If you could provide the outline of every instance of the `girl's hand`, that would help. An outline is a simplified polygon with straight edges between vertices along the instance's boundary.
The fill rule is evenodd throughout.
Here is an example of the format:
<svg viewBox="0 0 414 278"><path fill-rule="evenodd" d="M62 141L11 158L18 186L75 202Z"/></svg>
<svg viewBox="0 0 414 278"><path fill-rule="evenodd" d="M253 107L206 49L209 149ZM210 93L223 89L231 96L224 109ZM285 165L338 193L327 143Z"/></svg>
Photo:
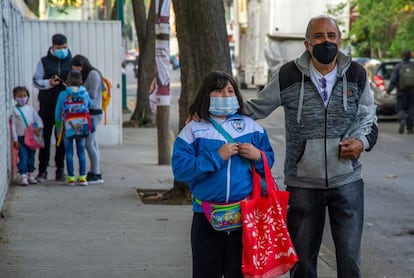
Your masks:
<svg viewBox="0 0 414 278"><path fill-rule="evenodd" d="M220 155L223 160L227 160L232 156L238 154L239 150L239 144L235 143L227 143L223 145L222 145L218 151Z"/></svg>
<svg viewBox="0 0 414 278"><path fill-rule="evenodd" d="M34 129L34 133L38 136L42 135L41 134L41 132L42 128L39 127Z"/></svg>
<svg viewBox="0 0 414 278"><path fill-rule="evenodd" d="M19 147L19 142L15 141L14 143L13 141L13 145L15 149L18 149Z"/></svg>
<svg viewBox="0 0 414 278"><path fill-rule="evenodd" d="M240 143L238 146L238 154L241 156L253 161L260 160L261 156L260 150L258 149L253 145L249 143Z"/></svg>

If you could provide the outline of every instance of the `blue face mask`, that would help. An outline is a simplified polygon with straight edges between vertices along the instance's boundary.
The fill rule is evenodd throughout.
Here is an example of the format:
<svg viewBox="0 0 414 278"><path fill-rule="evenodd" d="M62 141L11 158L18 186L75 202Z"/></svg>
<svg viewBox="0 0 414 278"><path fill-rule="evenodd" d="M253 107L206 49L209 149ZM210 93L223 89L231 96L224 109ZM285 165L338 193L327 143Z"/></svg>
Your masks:
<svg viewBox="0 0 414 278"><path fill-rule="evenodd" d="M236 96L232 97L210 97L210 104L209 111L212 115L221 116L225 116L232 115L236 113L240 107L238 100Z"/></svg>
<svg viewBox="0 0 414 278"><path fill-rule="evenodd" d="M62 48L64 49L57 49L54 51L55 55L58 59L65 59L68 55L68 49L66 48Z"/></svg>

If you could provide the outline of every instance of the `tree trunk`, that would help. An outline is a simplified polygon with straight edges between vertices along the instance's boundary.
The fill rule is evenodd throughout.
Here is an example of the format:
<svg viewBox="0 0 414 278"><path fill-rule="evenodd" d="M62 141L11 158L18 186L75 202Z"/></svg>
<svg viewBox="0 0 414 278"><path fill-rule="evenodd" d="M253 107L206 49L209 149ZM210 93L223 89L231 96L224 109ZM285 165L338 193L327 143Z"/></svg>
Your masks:
<svg viewBox="0 0 414 278"><path fill-rule="evenodd" d="M138 69L136 107L130 119L129 123L124 123L124 126L154 126L155 122L155 118L151 110L149 102L149 94L151 82L155 77L155 72L156 68L155 63L155 21L156 17L155 8L155 0L151 1L147 20L144 0L139 1L135 0L132 3L139 48L140 49L139 58L139 65Z"/></svg>
<svg viewBox="0 0 414 278"><path fill-rule="evenodd" d="M182 129L188 116L188 110L194 99L203 77L213 70L222 70L231 73L231 67L230 52L227 38L224 5L222 0L172 0L176 18L176 26L180 55L181 85L181 92L179 102L179 129ZM191 196L187 184L174 180L173 188L163 198L181 198L185 199Z"/></svg>

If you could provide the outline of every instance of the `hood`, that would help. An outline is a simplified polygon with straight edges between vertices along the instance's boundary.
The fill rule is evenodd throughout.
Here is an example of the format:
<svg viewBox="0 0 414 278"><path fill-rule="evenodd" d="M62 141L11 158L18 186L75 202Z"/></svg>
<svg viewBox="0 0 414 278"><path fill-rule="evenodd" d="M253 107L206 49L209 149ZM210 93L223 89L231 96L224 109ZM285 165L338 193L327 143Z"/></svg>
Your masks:
<svg viewBox="0 0 414 278"><path fill-rule="evenodd" d="M72 96L82 96L86 94L86 88L83 86L79 86L79 90L76 92L74 92L71 86L67 86L66 89L68 93Z"/></svg>
<svg viewBox="0 0 414 278"><path fill-rule="evenodd" d="M347 55L340 51L338 51L337 60L337 76L338 78L344 75L345 75L346 72L350 65L352 60L351 56ZM311 56L309 52L310 51L304 51L301 56L294 61L297 66L302 73L309 77L310 76L309 63Z"/></svg>
<svg viewBox="0 0 414 278"><path fill-rule="evenodd" d="M302 74L302 78L301 83L298 109L297 114L297 123L300 123L302 111L304 94L304 76L310 77L309 63L311 59L311 54L306 50L301 56L294 61L294 62ZM338 51L336 62L337 64L337 77L338 79L342 78L343 86L343 92L342 96L344 110L347 111L347 85L346 72L350 65L352 60L351 56L346 55L340 51Z"/></svg>

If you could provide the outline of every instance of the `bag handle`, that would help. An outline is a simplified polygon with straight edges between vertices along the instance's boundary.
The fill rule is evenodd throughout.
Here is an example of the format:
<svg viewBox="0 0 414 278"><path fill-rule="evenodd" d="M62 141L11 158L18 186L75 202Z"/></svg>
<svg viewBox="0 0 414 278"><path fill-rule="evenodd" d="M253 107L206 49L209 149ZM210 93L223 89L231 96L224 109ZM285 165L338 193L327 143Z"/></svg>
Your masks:
<svg viewBox="0 0 414 278"><path fill-rule="evenodd" d="M21 107L16 106L17 109L21 115L23 119L26 126L27 129L29 126L27 121L24 115L24 114L20 108Z"/></svg>
<svg viewBox="0 0 414 278"><path fill-rule="evenodd" d="M266 186L267 191L269 195L274 193L278 187L275 181L272 176L270 167L269 166L267 158L265 154L261 149L260 151L264 168L264 179ZM252 162L252 166L253 190L253 199L257 199L261 197L262 187L262 178L258 172L256 170L254 166L254 162Z"/></svg>

